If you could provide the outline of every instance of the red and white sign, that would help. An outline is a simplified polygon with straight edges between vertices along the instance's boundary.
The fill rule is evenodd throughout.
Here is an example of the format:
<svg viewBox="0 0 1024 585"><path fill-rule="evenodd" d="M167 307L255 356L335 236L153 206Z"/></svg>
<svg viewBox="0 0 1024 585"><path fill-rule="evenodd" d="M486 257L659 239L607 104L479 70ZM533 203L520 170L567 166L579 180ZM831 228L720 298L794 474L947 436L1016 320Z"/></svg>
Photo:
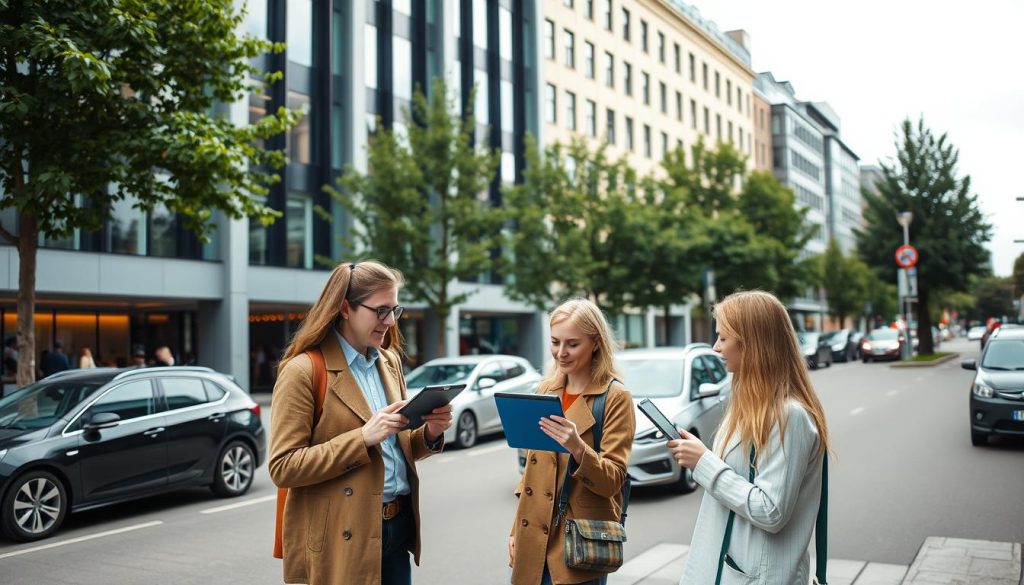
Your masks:
<svg viewBox="0 0 1024 585"><path fill-rule="evenodd" d="M903 268L910 268L916 265L919 259L918 251L913 246L907 245L903 245L896 249L895 256L896 263Z"/></svg>

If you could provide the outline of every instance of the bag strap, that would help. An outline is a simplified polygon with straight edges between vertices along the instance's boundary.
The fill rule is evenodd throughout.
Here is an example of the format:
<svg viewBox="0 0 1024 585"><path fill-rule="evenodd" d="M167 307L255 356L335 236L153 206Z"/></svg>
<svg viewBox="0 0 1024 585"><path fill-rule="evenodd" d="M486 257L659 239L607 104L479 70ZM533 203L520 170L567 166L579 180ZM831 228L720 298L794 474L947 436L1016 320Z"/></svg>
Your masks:
<svg viewBox="0 0 1024 585"><path fill-rule="evenodd" d="M828 459L827 454L823 458L822 482L818 513L815 527L816 583L820 585L826 585L827 553L827 521L828 491ZM716 576L715 585L720 585L729 545L735 517L735 512L730 510L719 558L718 567ZM755 450L752 444L750 452L750 465L748 481L753 483L754 475Z"/></svg>
<svg viewBox="0 0 1024 585"><path fill-rule="evenodd" d="M326 366L322 351L318 348L304 352L311 360L313 366L311 391L314 401L313 422L312 427L316 426L322 415L327 386ZM275 524L275 536L273 558L283 558L283 524L284 510L288 492L288 488L278 488Z"/></svg>

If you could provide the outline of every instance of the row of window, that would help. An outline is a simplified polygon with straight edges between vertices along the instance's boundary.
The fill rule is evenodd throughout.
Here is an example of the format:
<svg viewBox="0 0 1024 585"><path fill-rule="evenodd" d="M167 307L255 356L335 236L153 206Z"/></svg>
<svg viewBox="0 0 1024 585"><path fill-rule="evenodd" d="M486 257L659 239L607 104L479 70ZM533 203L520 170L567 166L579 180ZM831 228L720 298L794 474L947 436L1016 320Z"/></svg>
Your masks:
<svg viewBox="0 0 1024 585"><path fill-rule="evenodd" d="M798 184L792 184L791 186L798 202L804 206L824 213L824 198L820 195Z"/></svg>
<svg viewBox="0 0 1024 585"><path fill-rule="evenodd" d="M842 213L841 213L843 221L848 224L861 225L861 214L846 207L842 207Z"/></svg>
<svg viewBox="0 0 1024 585"><path fill-rule="evenodd" d="M821 176L821 170L820 166L807 159L794 150L790 150L790 161L793 167L810 177L816 180L820 180Z"/></svg>

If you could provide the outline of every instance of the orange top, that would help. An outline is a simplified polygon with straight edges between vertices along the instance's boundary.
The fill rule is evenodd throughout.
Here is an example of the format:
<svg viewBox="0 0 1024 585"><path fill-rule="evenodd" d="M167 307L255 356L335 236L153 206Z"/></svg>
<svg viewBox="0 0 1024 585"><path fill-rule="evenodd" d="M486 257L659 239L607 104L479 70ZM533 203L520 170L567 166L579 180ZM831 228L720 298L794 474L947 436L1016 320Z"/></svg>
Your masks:
<svg viewBox="0 0 1024 585"><path fill-rule="evenodd" d="M563 413L567 412L571 406L581 394L571 394L563 391L561 398L562 405L563 409Z"/></svg>

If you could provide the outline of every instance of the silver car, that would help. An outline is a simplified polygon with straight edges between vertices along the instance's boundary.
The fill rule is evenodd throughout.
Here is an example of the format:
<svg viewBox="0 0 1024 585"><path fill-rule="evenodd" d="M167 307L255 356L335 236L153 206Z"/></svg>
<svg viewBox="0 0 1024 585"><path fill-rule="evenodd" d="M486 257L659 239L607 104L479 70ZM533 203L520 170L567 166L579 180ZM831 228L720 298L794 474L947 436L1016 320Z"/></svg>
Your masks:
<svg viewBox="0 0 1024 585"><path fill-rule="evenodd" d="M495 392L535 392L542 376L523 358L517 356L499 355L476 355L434 359L412 371L406 378L410 398L425 386L451 384L467 384L467 388L452 401L454 423L445 433L445 443L463 448L472 447L481 435L502 432L502 427L494 398Z"/></svg>
<svg viewBox="0 0 1024 585"><path fill-rule="evenodd" d="M635 404L644 398L649 398L676 426L687 430L710 446L720 423L731 392L732 377L722 360L708 344L698 343L680 347L626 350L616 354L616 361L627 388L631 391ZM627 470L634 487L666 485L678 493L690 493L698 487L690 469L680 468L666 448L666 438L638 408L635 412L636 432Z"/></svg>

